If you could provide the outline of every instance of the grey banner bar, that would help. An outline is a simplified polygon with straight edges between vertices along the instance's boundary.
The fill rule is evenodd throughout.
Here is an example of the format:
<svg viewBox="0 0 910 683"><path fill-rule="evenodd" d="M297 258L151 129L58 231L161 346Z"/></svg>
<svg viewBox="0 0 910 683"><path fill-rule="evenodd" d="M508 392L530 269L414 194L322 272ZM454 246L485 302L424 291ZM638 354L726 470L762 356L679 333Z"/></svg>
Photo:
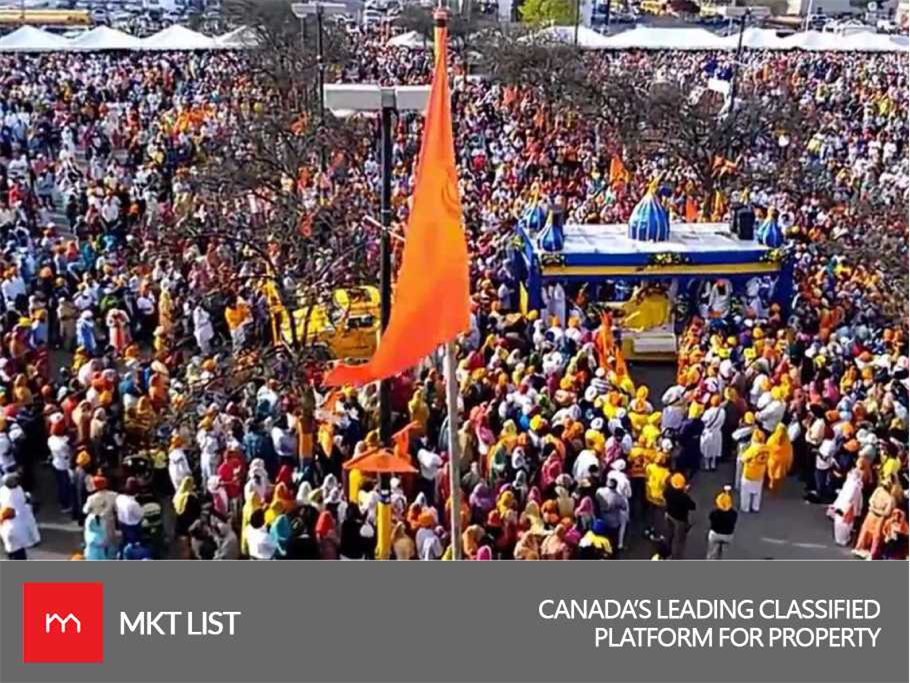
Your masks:
<svg viewBox="0 0 910 683"><path fill-rule="evenodd" d="M271 562L0 562L0 680L5 682L208 681L395 681L672 681L676 683L908 681L908 562L628 562ZM710 646L671 648L595 647L595 628L613 628L617 635L626 626L693 627L719 629L739 626L766 627L770 622L663 620L548 620L540 617L541 600L645 600L724 599L780 600L847 599L880 601L881 612L874 620L775 621L773 627L815 628L829 626L881 629L873 648L867 634L863 646L738 648ZM28 581L101 581L104 585L104 662L99 664L25 664L22 651L22 583ZM238 611L235 636L145 636L121 631L121 610L134 620L140 611L193 611L198 625L201 611ZM557 603L546 603L544 612L551 615Z"/></svg>

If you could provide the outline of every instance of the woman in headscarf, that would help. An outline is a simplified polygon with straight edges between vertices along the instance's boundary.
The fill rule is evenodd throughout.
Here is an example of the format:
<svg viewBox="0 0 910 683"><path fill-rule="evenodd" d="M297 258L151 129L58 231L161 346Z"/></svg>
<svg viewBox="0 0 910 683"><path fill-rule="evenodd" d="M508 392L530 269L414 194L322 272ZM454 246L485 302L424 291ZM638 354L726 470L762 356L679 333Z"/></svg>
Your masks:
<svg viewBox="0 0 910 683"><path fill-rule="evenodd" d="M83 534L85 547L84 554L85 560L107 560L116 558L116 551L114 545L110 541L106 533L104 521L99 515L92 513L86 517Z"/></svg>
<svg viewBox="0 0 910 683"><path fill-rule="evenodd" d="M89 440L92 452L96 459L102 459L103 455L103 447L107 424L107 413L104 408L98 407L93 413L90 423L89 436Z"/></svg>
<svg viewBox="0 0 910 683"><path fill-rule="evenodd" d="M570 559L571 554L571 550L565 539L566 535L566 529L562 524L557 524L551 533L545 537L540 547L540 557L544 560L565 560Z"/></svg>
<svg viewBox="0 0 910 683"><path fill-rule="evenodd" d="M242 555L248 555L247 531L253 512L263 508L263 500L255 490L252 489L247 493L245 502L242 510L241 525L241 536L240 551Z"/></svg>
<svg viewBox="0 0 910 683"><path fill-rule="evenodd" d="M350 504L346 510L346 515L341 527L341 539L339 551L340 559L356 560L364 559L364 543L361 533L361 528L363 524L359 509L356 505Z"/></svg>
<svg viewBox="0 0 910 683"><path fill-rule="evenodd" d="M288 547L292 534L292 528L290 520L287 514L283 511L272 518L272 522L268 522L270 536L274 542L276 549L274 556L275 559L282 559L287 556ZM266 517L274 509L270 506L266 513Z"/></svg>
<svg viewBox="0 0 910 683"><path fill-rule="evenodd" d="M540 559L540 540L539 531L530 528L520 533L519 537L514 549L514 559L519 560L536 560Z"/></svg>
<svg viewBox="0 0 910 683"><path fill-rule="evenodd" d="M768 449L768 489L773 491L788 474L793 462L793 447L788 434L787 426L780 422L766 442Z"/></svg>
<svg viewBox="0 0 910 683"><path fill-rule="evenodd" d="M462 546L465 559L475 559L477 552L481 545L485 536L485 532L483 527L476 524L472 524L466 528L462 534Z"/></svg>
<svg viewBox="0 0 910 683"><path fill-rule="evenodd" d="M284 497L278 495L278 490L277 486L275 492L265 511L265 521L267 525L272 525L278 517L287 513L292 507L293 503L291 503Z"/></svg>
<svg viewBox="0 0 910 683"><path fill-rule="evenodd" d="M192 476L186 476L181 482L173 498L173 504L176 515L175 532L176 537L185 537L189 535L189 530L193 523L200 517L201 507L195 488L195 483Z"/></svg>
<svg viewBox="0 0 910 683"><path fill-rule="evenodd" d="M538 531L542 531L545 527L540 510L539 504L533 500L529 500L526 505L519 519L519 524L528 523L531 529Z"/></svg>
<svg viewBox="0 0 910 683"><path fill-rule="evenodd" d="M411 560L416 559L416 546L414 541L408 534L404 522L399 522L394 525L392 532L391 541L392 553L395 560Z"/></svg>
<svg viewBox="0 0 910 683"><path fill-rule="evenodd" d="M891 491L892 487L889 480L882 480L871 496L868 503L868 511L861 527L854 549L853 554L866 559L872 559L878 557L883 539L883 525L890 516L895 508L895 501Z"/></svg>
<svg viewBox="0 0 910 683"><path fill-rule="evenodd" d="M147 440L152 431L155 427L156 419L156 414L151 401L147 396L143 396L130 408L126 410L125 417L125 427L127 435L139 442L143 442Z"/></svg>
<svg viewBox="0 0 910 683"><path fill-rule="evenodd" d="M338 537L335 519L331 512L323 509L320 513L315 526L315 536L320 548L320 558L324 560L331 560L338 559L340 539Z"/></svg>
<svg viewBox="0 0 910 683"><path fill-rule="evenodd" d="M245 486L245 497L248 497L250 492L255 492L259 497L261 501L266 500L270 492L271 485L264 461L261 459L257 458L251 461L247 477L247 482Z"/></svg>
<svg viewBox="0 0 910 683"><path fill-rule="evenodd" d="M110 547L116 547L116 502L117 494L109 489L107 477L99 475L92 478L92 484L94 491L87 499L82 512L87 516L93 514L97 515L103 524L103 529L106 536L106 544Z"/></svg>
<svg viewBox="0 0 910 683"><path fill-rule="evenodd" d="M851 470L846 478L845 482L829 510L829 515L833 520L835 544L847 547L850 543L856 519L861 515L863 507L863 477L862 470L858 467Z"/></svg>

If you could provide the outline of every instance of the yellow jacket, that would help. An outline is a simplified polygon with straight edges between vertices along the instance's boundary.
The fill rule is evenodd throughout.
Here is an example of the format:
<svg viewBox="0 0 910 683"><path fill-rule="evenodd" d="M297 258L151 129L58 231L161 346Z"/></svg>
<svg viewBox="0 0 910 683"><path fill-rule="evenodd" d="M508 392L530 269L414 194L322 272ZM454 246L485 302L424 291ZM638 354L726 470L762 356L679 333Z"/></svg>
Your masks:
<svg viewBox="0 0 910 683"><path fill-rule="evenodd" d="M762 481L765 477L769 456L769 450L766 444L756 443L752 443L743 453L741 457L743 464L743 477L751 481Z"/></svg>
<svg viewBox="0 0 910 683"><path fill-rule="evenodd" d="M652 505L665 506L664 492L670 473L668 468L655 462L651 462L645 467L646 477L646 495L647 499Z"/></svg>

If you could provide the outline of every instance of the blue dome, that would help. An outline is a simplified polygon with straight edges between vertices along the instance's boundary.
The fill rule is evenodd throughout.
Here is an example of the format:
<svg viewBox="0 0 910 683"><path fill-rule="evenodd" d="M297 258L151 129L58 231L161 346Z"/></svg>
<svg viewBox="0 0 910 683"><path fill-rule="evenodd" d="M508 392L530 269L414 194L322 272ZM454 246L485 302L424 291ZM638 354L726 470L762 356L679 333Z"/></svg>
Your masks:
<svg viewBox="0 0 910 683"><path fill-rule="evenodd" d="M758 242L770 248L777 248L783 245L785 238L783 232L775 218L768 216L759 226L757 230L756 237Z"/></svg>
<svg viewBox="0 0 910 683"><path fill-rule="evenodd" d="M628 235L630 239L642 241L668 241L670 233L669 214L652 192L648 192L640 201L633 210L628 223Z"/></svg>
<svg viewBox="0 0 910 683"><path fill-rule="evenodd" d="M524 213L522 217L528 230L534 232L540 230L544 227L547 220L547 212L544 206L540 202L530 206Z"/></svg>
<svg viewBox="0 0 910 683"><path fill-rule="evenodd" d="M543 230L537 237L538 246L543 250L547 252L557 252L562 251L565 242L563 222L554 218L554 212L550 211Z"/></svg>

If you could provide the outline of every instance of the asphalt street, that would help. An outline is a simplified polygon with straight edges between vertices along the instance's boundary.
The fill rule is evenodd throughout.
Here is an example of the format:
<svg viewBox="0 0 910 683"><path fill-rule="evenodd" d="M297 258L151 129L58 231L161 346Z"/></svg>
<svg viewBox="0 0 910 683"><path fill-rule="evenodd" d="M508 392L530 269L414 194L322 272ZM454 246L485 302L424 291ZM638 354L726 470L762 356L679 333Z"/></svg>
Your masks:
<svg viewBox="0 0 910 683"><path fill-rule="evenodd" d="M826 517L824 506L810 505L803 500L803 487L795 477L790 477L778 492L765 492L761 511L757 513L740 513L734 540L725 553L725 559L843 559L851 557L849 550L836 546L833 541L831 521ZM38 474L38 488L33 494L40 503L38 518L43 543L29 551L30 559L66 559L81 548L81 529L68 517L61 514L56 506L52 473L49 467L41 467ZM690 491L697 505L687 545L686 558L699 559L705 557L708 513L713 509L714 496L725 484L732 484L734 476L734 463L722 463L717 472L701 472L696 475ZM652 395L660 396L673 380L674 367L665 365L633 365L631 370L637 382L644 382L652 388ZM643 537L641 525L633 520L627 539L627 548L622 557L634 559L647 559L653 554L654 545Z"/></svg>

